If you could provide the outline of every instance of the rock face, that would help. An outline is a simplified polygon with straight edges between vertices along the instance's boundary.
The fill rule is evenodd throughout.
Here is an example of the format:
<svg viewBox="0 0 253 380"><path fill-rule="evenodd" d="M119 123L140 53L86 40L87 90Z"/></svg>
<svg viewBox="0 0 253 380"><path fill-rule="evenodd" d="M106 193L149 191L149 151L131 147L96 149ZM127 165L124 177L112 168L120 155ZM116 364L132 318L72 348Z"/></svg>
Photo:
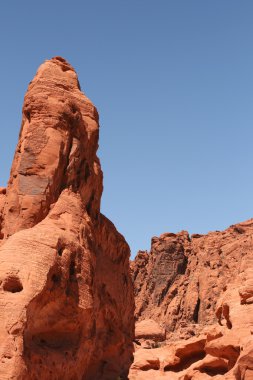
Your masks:
<svg viewBox="0 0 253 380"><path fill-rule="evenodd" d="M81 91L75 71L63 58L55 57L41 65L34 79L30 84L24 101L22 125L7 189L0 189L0 359L0 379L43 380L113 380L126 378L132 357L133 324L133 311L134 307L131 278L129 272L129 247L110 221L100 213L100 202L102 190L102 173L96 153L98 146L98 115L96 109Z"/></svg>
<svg viewBox="0 0 253 380"><path fill-rule="evenodd" d="M166 340L161 344L162 348L152 349L152 355L159 359L156 370L151 366L145 368L145 374L143 378L141 364L138 368L138 363L143 363L146 355L151 355L150 350L146 350L147 346L139 340L130 379L159 378L160 374L164 378L181 380L218 378L227 379L253 379L252 355L253 329L253 219L233 226L222 232L212 232L204 236L196 234L191 236L185 231L175 234L169 233L153 238L150 252L140 251L132 264L132 272L136 302L135 317L138 324L151 319L157 323L166 330ZM179 345L190 343L193 338L202 340L202 346L195 351L189 348L187 353L176 354Z"/></svg>

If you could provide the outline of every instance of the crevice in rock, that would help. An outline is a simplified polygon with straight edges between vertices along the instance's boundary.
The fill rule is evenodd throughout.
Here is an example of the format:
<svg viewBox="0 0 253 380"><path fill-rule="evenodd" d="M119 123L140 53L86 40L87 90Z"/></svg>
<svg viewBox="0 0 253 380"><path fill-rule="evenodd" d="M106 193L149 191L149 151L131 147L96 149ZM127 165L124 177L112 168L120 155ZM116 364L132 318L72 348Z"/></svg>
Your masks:
<svg viewBox="0 0 253 380"><path fill-rule="evenodd" d="M91 174L89 166L88 162L87 164L86 162L84 174L84 179L86 183L88 179Z"/></svg>
<svg viewBox="0 0 253 380"><path fill-rule="evenodd" d="M88 215L90 215L91 217L92 204L95 198L95 195L93 191L92 194L86 206L86 208Z"/></svg>
<svg viewBox="0 0 253 380"><path fill-rule="evenodd" d="M57 243L56 250L59 257L60 255L60 258L63 254L65 248L66 248L64 243L62 239L60 238Z"/></svg>
<svg viewBox="0 0 253 380"><path fill-rule="evenodd" d="M62 256L64 249L63 247L59 247L57 251L58 255L61 256Z"/></svg>
<svg viewBox="0 0 253 380"><path fill-rule="evenodd" d="M178 274L182 275L185 274L187 268L188 260L186 256L184 256L183 261L183 262L178 264Z"/></svg>
<svg viewBox="0 0 253 380"><path fill-rule="evenodd" d="M195 306L195 308L193 314L193 321L196 323L198 323L199 319L200 302L200 299L199 297Z"/></svg>
<svg viewBox="0 0 253 380"><path fill-rule="evenodd" d="M232 329L232 323L230 319L229 310L229 306L226 304L224 304L222 310L223 315L226 321L226 324L228 329Z"/></svg>
<svg viewBox="0 0 253 380"><path fill-rule="evenodd" d="M174 279L173 280L169 280L159 296L157 301L157 305L160 306L160 305L164 299L166 295L169 290L169 289L172 284Z"/></svg>
<svg viewBox="0 0 253 380"><path fill-rule="evenodd" d="M72 259L70 265L69 269L69 273L70 279L74 279L73 278L75 275L75 261L73 260Z"/></svg>

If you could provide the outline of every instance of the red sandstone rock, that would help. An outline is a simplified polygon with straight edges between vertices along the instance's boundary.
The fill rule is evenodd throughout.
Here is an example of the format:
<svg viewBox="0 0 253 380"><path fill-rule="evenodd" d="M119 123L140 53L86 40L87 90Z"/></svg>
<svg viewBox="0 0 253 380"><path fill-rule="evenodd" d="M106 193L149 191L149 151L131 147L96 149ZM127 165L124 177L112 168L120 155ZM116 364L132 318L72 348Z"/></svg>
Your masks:
<svg viewBox="0 0 253 380"><path fill-rule="evenodd" d="M236 366L234 373L236 379L250 380L253 379L253 339L251 339L251 342L246 346L239 359Z"/></svg>
<svg viewBox="0 0 253 380"><path fill-rule="evenodd" d="M132 356L133 324L133 305L132 287L129 271L129 248L123 237L118 233L113 224L100 213L100 201L102 190L102 173L96 153L98 145L98 115L96 109L81 91L75 71L63 58L55 57L41 66L29 87L24 101L22 125L7 189L0 189L0 306L0 379L41 380L84 380L111 380L119 377L126 379Z"/></svg>
<svg viewBox="0 0 253 380"><path fill-rule="evenodd" d="M153 369L158 370L159 370L160 366L160 362L159 358L155 355L153 350L138 350L135 355L135 359L131 369L136 370L134 369L145 371Z"/></svg>
<svg viewBox="0 0 253 380"><path fill-rule="evenodd" d="M151 253L140 251L135 260L131 264L136 303L135 315L137 322L151 318L166 329L167 345L161 349L167 352L167 357L160 362L158 378L162 370L165 379L169 373L171 378L180 380L213 378L220 379L251 379L252 373L252 351L245 348L252 342L253 316L253 219L233 226L222 232L212 232L207 235L194 235L190 236L184 231L178 234L164 234L157 238L152 238ZM183 359L179 359L178 350L179 344L186 344L192 341L191 336L201 336L205 336L201 349L197 352L189 346L188 354L183 354ZM129 379L142 379L142 374L133 365ZM160 348L152 350L154 356L159 356ZM145 359L145 350L141 347L143 360ZM207 361L213 363L214 369L207 365ZM151 374L151 369L146 375L148 379ZM152 377L156 378L153 368Z"/></svg>
<svg viewBox="0 0 253 380"><path fill-rule="evenodd" d="M151 319L147 319L149 320L143 320L135 324L135 339L139 340L140 339L150 339L157 342L161 342L165 340L166 336L165 334L165 330L159 326L160 325Z"/></svg>
<svg viewBox="0 0 253 380"><path fill-rule="evenodd" d="M197 372L201 372L197 374L201 379L201 374L205 373L206 375L210 375L210 377L214 377L216 373L218 374L222 374L227 372L228 370L228 364L227 360L224 359L219 357L215 357L210 355L205 355L204 359L200 360L195 363L194 363L187 369L186 374L181 376L183 380L183 378L190 378L195 376L196 377Z"/></svg>
<svg viewBox="0 0 253 380"><path fill-rule="evenodd" d="M6 195L5 197L6 191L6 189L4 188L0 188L0 245L1 243L1 239L3 239L3 235L2 231L3 227L3 214L5 201Z"/></svg>

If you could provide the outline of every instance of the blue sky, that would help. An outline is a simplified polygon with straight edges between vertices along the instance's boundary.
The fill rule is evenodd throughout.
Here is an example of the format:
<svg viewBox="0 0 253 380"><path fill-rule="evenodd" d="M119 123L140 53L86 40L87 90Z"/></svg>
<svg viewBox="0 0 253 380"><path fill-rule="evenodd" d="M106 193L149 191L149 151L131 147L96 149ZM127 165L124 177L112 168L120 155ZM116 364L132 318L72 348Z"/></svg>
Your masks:
<svg viewBox="0 0 253 380"><path fill-rule="evenodd" d="M104 191L102 201L102 212L111 219L130 245L133 257L138 249L149 249L151 237L169 231L176 232L186 228L191 234L223 229L230 225L253 217L252 195L253 191L252 161L253 124L253 0L205 0L131 0L55 1L8 0L0 4L0 30L1 54L0 73L1 93L0 185L6 185L20 126L23 98L29 82L42 62L56 55L62 55L73 65L78 73L82 89L99 109L101 126L99 155L104 173Z"/></svg>

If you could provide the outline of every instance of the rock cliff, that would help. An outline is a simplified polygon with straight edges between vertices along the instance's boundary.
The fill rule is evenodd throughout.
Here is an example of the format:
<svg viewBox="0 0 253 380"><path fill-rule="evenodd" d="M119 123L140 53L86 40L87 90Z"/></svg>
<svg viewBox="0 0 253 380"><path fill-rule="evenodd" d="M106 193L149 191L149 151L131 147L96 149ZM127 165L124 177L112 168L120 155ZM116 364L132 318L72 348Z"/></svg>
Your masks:
<svg viewBox="0 0 253 380"><path fill-rule="evenodd" d="M100 213L100 202L102 191L102 171L97 156L99 124L96 108L81 91L76 72L62 57L55 57L41 65L25 96L21 129L7 189L0 188L0 352L0 379L43 380L112 380L127 378L128 370L132 359L133 321L134 302L129 267L129 247L110 221Z"/></svg>
<svg viewBox="0 0 253 380"><path fill-rule="evenodd" d="M192 379L253 379L253 219L233 226L222 232L212 232L206 235L190 235L184 231L177 234L167 233L153 238L150 252L140 251L132 264L132 272L136 304L135 314L136 322L136 345L135 362L132 367L130 379L134 380L158 378L187 380ZM160 327L160 337L166 334L166 338L154 339Z"/></svg>

